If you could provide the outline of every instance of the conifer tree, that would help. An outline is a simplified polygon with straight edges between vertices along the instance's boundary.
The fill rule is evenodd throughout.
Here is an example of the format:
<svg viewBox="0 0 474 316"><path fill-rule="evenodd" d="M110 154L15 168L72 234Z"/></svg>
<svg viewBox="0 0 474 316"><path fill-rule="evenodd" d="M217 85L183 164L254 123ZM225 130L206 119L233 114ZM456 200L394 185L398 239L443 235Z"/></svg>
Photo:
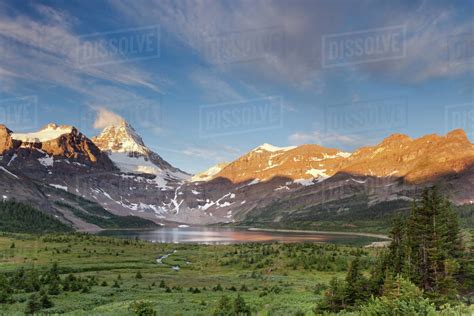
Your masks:
<svg viewBox="0 0 474 316"><path fill-rule="evenodd" d="M440 303L444 300L455 297L459 282L466 274L467 265L463 259L463 248L457 216L450 203L440 192L437 187L424 189L420 201L414 203L411 214L405 224L402 220L396 220L391 235L393 239L389 248L391 265L391 270L394 275L401 273L419 287L431 298Z"/></svg>
<svg viewBox="0 0 474 316"><path fill-rule="evenodd" d="M350 305L353 305L355 302L364 298L366 294L365 292L366 280L361 271L360 265L360 261L357 256L351 263L345 280L346 281L345 292L345 302Z"/></svg>

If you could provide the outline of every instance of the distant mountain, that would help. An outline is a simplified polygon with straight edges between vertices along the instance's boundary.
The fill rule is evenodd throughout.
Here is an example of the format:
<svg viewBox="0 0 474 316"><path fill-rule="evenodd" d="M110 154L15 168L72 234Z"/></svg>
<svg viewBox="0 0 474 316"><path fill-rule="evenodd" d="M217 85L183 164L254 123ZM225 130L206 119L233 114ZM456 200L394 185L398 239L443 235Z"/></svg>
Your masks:
<svg viewBox="0 0 474 316"><path fill-rule="evenodd" d="M0 124L0 199L9 200L13 199L31 204L64 222L86 230L102 227L128 227L150 226L148 221L142 222L131 216L138 216L160 225L234 223L264 226L318 228L321 223L327 221L342 222L360 225L359 221L387 221L394 212L408 209L412 200L418 196L422 187L440 184L456 205L474 205L474 148L462 130L455 130L445 136L429 135L416 139L400 134L391 135L375 146L363 147L351 153L311 144L294 147L280 147L264 144L229 163L222 163L192 177L168 163L145 145L141 137L126 121L106 128L99 136L89 139L74 127L49 124L36 133L16 133Z"/></svg>
<svg viewBox="0 0 474 316"><path fill-rule="evenodd" d="M439 176L454 173L460 173L474 164L474 147L462 130L454 130L445 136L429 135L414 140L405 135L397 134L390 136L376 146L360 148L353 153L344 152L336 149L323 147L316 145L304 145L296 147L280 147L264 144L256 148L232 162L221 166L220 170L213 168L212 173L206 172L207 177L193 178L195 180L208 181L218 178L224 178L236 183L245 182L251 180L266 181L275 177L283 177L293 180L303 180L314 179L321 181L341 172L364 176L385 177L390 176L403 177L406 181L415 182L421 182L435 179Z"/></svg>
<svg viewBox="0 0 474 316"><path fill-rule="evenodd" d="M123 172L120 168L124 166L109 158L110 151L105 152L98 148L93 141L72 126L59 126L55 124L49 124L37 132L27 133L14 133L4 125L0 125L0 179L5 179L0 185L0 191L3 200L16 200L29 203L48 213L52 213L63 221L82 229L95 229L117 225L117 220L113 216L127 216L142 212L147 213L140 217L151 217L156 220L155 205L173 193L174 187L182 181L180 171L161 161L163 169L156 168L157 174L143 173L139 174ZM81 205L83 200L97 204L92 209L102 206L101 216L111 218L110 224L105 224L104 219L98 219ZM134 155L143 159L151 159L158 164L161 158L144 147L134 149ZM149 225L148 221L142 222L130 219L130 227L136 227L141 223ZM127 227L123 220L119 227ZM133 135L137 141L141 141L138 135Z"/></svg>
<svg viewBox="0 0 474 316"><path fill-rule="evenodd" d="M287 178L293 180L299 180L316 179L323 180L335 173L343 160L352 154L344 152L335 149L322 147L317 145L305 145L297 147L278 147L268 144L263 144L243 156L228 164L218 172L213 174L207 181L221 177L228 179L235 183L239 183L251 180L266 181L277 176Z"/></svg>
<svg viewBox="0 0 474 316"><path fill-rule="evenodd" d="M114 170L115 168L111 160L89 139L72 126L59 126L55 124L49 124L37 132L31 133L15 133L10 130L4 125L0 125L0 153L3 162L10 166L17 166L23 169L52 166L56 162L69 163L73 162L79 165L86 165L91 167L109 170Z"/></svg>
<svg viewBox="0 0 474 316"><path fill-rule="evenodd" d="M280 147L264 144L231 162L222 166L212 168L199 177L193 177L193 183L188 188L184 187L180 190L192 190L195 194L194 199L186 200L180 205L182 209L189 208L203 212L208 215L208 220L229 222L249 221L255 224L261 220L267 225L280 225L287 224L299 217L311 222L343 216L345 220L355 218L353 211L376 209L385 204L384 210L393 214L394 209L405 208L417 195L422 187L435 184L441 184L455 204L472 204L474 200L474 147L462 130L454 130L445 136L429 135L416 139L400 134L391 135L375 146L363 147L351 153L315 145L304 145L296 147ZM366 215L359 213L361 220ZM387 213L376 211L379 215Z"/></svg>
<svg viewBox="0 0 474 316"><path fill-rule="evenodd" d="M140 174L151 174L175 180L183 180L189 178L190 175L172 166L158 155L147 147L131 125L123 120L120 124L111 126L104 129L100 135L92 139L95 144L104 152L106 152L114 163L122 172Z"/></svg>

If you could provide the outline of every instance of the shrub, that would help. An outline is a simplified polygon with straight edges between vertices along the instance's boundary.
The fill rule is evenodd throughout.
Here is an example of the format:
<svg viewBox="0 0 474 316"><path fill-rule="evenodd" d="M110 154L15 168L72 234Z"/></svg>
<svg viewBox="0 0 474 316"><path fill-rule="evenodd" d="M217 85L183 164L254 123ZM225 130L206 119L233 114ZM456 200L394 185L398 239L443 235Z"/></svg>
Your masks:
<svg viewBox="0 0 474 316"><path fill-rule="evenodd" d="M153 316L157 315L157 312L153 309L153 305L151 302L145 301L135 301L130 304L130 305L128 309L135 315L140 316Z"/></svg>

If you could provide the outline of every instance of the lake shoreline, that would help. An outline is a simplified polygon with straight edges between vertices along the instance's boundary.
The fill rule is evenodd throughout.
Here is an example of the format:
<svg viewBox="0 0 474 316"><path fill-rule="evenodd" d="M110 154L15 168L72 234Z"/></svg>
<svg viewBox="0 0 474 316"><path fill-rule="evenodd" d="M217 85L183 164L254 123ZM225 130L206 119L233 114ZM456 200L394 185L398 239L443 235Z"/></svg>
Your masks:
<svg viewBox="0 0 474 316"><path fill-rule="evenodd" d="M258 228L250 227L246 230L253 231L273 232L292 233L299 233L316 234L339 235L350 236L354 236L369 237L383 239L388 240L392 239L386 235L380 234L371 233L357 232L349 232L331 231L327 231L305 230L282 229L262 228Z"/></svg>

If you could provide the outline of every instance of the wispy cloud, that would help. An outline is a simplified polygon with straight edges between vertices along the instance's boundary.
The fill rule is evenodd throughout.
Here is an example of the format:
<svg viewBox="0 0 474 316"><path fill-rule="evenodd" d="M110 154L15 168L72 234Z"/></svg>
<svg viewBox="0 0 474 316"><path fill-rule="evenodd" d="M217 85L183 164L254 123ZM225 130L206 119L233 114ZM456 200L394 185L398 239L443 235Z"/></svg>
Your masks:
<svg viewBox="0 0 474 316"><path fill-rule="evenodd" d="M333 147L341 146L354 148L361 145L367 144L366 139L359 135L346 135L334 133L325 133L318 131L313 131L308 133L304 132L297 132L289 136L288 139L289 143L293 145L311 144L316 144L324 146Z"/></svg>
<svg viewBox="0 0 474 316"><path fill-rule="evenodd" d="M454 57L450 51L452 45L457 36L464 35L466 39L470 39L470 43L457 43L463 45L470 46L472 59L472 40L474 29L472 19L463 19L459 17L459 11L441 6L427 6L424 0L423 5L407 14L394 14L384 21L386 25L403 25L407 31L402 42L406 49L405 56L395 61L386 61L361 65L359 69L374 76L393 79L408 83L416 83L439 78L448 78L474 71L474 63L470 62L465 62L460 65L455 65L457 60L452 60Z"/></svg>
<svg viewBox="0 0 474 316"><path fill-rule="evenodd" d="M24 83L18 80L27 80L31 84L40 86L51 85L66 88L93 99L103 99L101 91L111 88L126 90L127 86L143 88L156 92L160 92L160 88L151 74L138 68L131 64L116 60L106 66L93 66L83 67L77 63L77 50L80 45L84 45L86 40L73 31L73 25L77 19L65 12L42 5L31 4L33 8L41 18L33 19L21 13L15 16L0 14L0 45L2 52L2 61L0 59L1 79L11 85L20 86Z"/></svg>
<svg viewBox="0 0 474 316"><path fill-rule="evenodd" d="M131 2L117 1L110 2L114 8L128 18L133 20L158 21L170 32L196 53L205 61L220 71L233 73L240 72L251 73L256 78L320 94L326 88L326 76L328 72L338 72L341 68L329 70L321 68L322 53L321 48L322 36L331 34L371 29L397 25L406 27L406 36L403 40L407 49L405 57L395 60L388 60L348 67L354 70L378 78L390 78L402 82L420 82L436 78L451 77L472 71L472 63L463 67L448 67L448 41L457 34L472 34L473 28L472 19L458 8L454 9L440 4L427 1L418 1L410 4L404 3L384 2L375 8L375 3L303 1L288 2L276 1L237 1L233 2L219 1L176 1L156 0L149 2ZM242 42L238 45L245 45L255 32L260 32L266 28L272 28L278 31L283 44L261 52L256 61L218 64L206 52L206 39L215 36L225 39L226 34L241 34L236 38ZM211 48L225 50L227 45L232 44L233 38L229 38L219 46Z"/></svg>

